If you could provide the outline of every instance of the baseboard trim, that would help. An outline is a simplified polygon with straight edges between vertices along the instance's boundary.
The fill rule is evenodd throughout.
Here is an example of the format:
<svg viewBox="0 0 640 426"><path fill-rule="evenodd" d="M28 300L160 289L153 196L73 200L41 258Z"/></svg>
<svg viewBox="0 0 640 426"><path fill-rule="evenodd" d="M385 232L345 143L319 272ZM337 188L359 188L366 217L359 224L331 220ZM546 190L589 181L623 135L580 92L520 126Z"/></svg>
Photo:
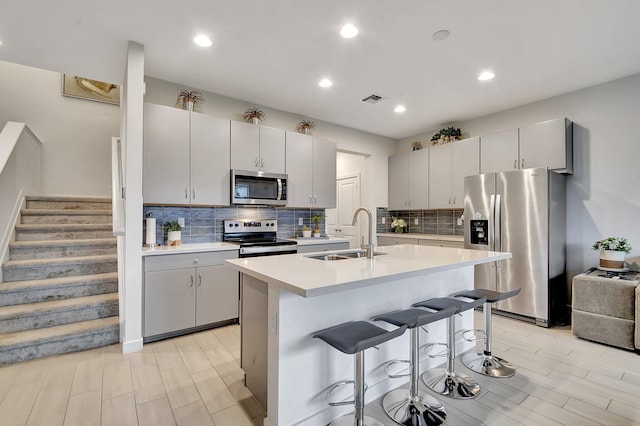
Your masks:
<svg viewBox="0 0 640 426"><path fill-rule="evenodd" d="M123 354L135 353L136 352L142 351L143 347L143 341L142 337L137 339L123 342L122 347Z"/></svg>

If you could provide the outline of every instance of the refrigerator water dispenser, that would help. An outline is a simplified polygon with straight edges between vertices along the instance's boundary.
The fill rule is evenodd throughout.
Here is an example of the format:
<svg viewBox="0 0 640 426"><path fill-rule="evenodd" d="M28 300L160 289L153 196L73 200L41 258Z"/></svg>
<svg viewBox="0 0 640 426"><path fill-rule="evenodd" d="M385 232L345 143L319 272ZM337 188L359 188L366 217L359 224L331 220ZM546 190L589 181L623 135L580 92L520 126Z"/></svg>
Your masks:
<svg viewBox="0 0 640 426"><path fill-rule="evenodd" d="M470 234L471 244L476 245L488 245L488 220L479 220L475 219L470 221Z"/></svg>

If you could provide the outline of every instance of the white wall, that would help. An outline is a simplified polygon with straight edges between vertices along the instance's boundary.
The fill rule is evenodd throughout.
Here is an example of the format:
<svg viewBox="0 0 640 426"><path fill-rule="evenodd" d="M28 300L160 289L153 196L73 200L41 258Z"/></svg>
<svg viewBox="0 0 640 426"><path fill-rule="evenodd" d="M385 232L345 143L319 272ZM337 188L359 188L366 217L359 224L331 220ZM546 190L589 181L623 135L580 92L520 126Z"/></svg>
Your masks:
<svg viewBox="0 0 640 426"><path fill-rule="evenodd" d="M640 189L640 167L638 161L640 157L640 74L632 76L469 121L455 124L463 130L465 136L481 135L559 117L566 117L574 122L574 175L568 177L568 227L567 231L568 263L568 273L570 277L591 266L597 265L598 254L589 249L596 240L609 236L623 236L629 239L634 249L631 256L640 256ZM428 141L436 130L398 141L398 151L409 151L412 140Z"/></svg>
<svg viewBox="0 0 640 426"><path fill-rule="evenodd" d="M53 195L110 196L110 149L111 137L119 135L119 106L66 97L62 97L62 75L58 73L0 61L0 100L0 128L7 121L25 122L43 142L42 159L42 194Z"/></svg>
<svg viewBox="0 0 640 426"><path fill-rule="evenodd" d="M266 115L263 125L294 131L299 121L303 119L310 119L314 121L316 126L313 132L314 136L336 141L338 150L362 154L366 154L366 169L363 174L362 194L363 204L375 211L375 206L383 206L387 204L387 157L396 151L396 141L393 139L361 131L299 115L254 104L241 100L230 98L207 92L202 92L206 101L198 108L204 113L235 120L243 121L242 115L248 107L258 107L264 111ZM171 106L175 106L177 96L181 89L191 89L190 87L149 77L145 77L146 89L145 102Z"/></svg>

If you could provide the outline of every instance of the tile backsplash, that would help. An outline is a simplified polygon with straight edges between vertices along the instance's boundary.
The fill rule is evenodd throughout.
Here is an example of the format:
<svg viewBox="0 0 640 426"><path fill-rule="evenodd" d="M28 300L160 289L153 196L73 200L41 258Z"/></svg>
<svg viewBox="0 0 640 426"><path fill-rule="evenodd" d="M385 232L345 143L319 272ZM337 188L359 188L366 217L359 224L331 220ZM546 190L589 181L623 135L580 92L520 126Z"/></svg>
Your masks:
<svg viewBox="0 0 640 426"><path fill-rule="evenodd" d="M282 238L293 238L300 233L299 218L302 218L304 225L313 227L310 218L315 215L325 215L324 209L310 209L276 208L263 206L251 207L244 206L216 207L170 206L145 206L143 208L143 238L146 233L146 217L150 212L156 220L156 244L166 244L166 236L164 230L164 223L184 218L185 222L181 238L183 243L195 243L218 242L222 241L223 225L223 219L248 219L255 220L278 219L278 228L277 237ZM324 220L318 225L324 230Z"/></svg>
<svg viewBox="0 0 640 426"><path fill-rule="evenodd" d="M464 220L462 225L457 225L457 220L463 215L463 209L437 209L415 210L390 210L386 208L380 207L377 210L377 233L385 233L394 232L391 226L392 217L401 218L407 222L408 226L405 232L423 234L452 235L464 236ZM385 224L381 223L384 216Z"/></svg>

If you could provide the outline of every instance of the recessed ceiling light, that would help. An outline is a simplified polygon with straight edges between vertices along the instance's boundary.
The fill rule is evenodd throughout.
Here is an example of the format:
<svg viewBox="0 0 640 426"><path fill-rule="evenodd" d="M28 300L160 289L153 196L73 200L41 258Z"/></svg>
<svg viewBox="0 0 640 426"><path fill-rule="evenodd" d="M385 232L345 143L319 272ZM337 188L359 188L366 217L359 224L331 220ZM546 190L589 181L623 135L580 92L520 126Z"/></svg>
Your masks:
<svg viewBox="0 0 640 426"><path fill-rule="evenodd" d="M449 37L450 33L448 30L440 30L432 34L432 39L436 41L441 41L446 39Z"/></svg>
<svg viewBox="0 0 640 426"><path fill-rule="evenodd" d="M198 46L205 47L209 47L213 44L210 38L203 34L202 34L195 36L193 40Z"/></svg>
<svg viewBox="0 0 640 426"><path fill-rule="evenodd" d="M332 82L329 79L325 78L324 77L318 84L320 87L327 88L332 86Z"/></svg>
<svg viewBox="0 0 640 426"><path fill-rule="evenodd" d="M486 81L491 80L495 77L495 74L493 72L489 71L484 71L478 76L478 80L482 81Z"/></svg>
<svg viewBox="0 0 640 426"><path fill-rule="evenodd" d="M398 113L402 113L406 111L406 107L402 105L399 105L394 108L394 112Z"/></svg>
<svg viewBox="0 0 640 426"><path fill-rule="evenodd" d="M352 38L354 37L358 34L358 30L354 25L350 24L347 24L342 27L340 33L343 38Z"/></svg>

